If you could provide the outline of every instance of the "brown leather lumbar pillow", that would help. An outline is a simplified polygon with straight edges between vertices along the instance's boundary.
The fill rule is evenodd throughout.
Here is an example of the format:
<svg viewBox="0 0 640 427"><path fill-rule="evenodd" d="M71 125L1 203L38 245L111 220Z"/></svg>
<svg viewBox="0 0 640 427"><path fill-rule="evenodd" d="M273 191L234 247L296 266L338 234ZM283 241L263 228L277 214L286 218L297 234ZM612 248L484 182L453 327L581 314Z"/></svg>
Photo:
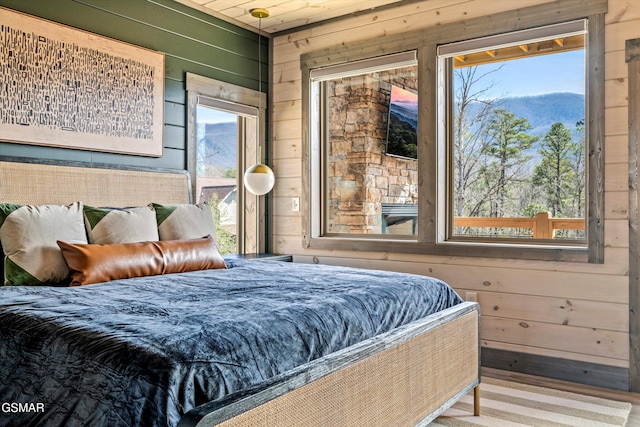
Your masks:
<svg viewBox="0 0 640 427"><path fill-rule="evenodd" d="M74 244L61 241L57 242L59 247L71 273L71 286L78 286L127 278L210 269L219 269L226 268L226 264L220 255L212 236L197 239L106 244Z"/></svg>

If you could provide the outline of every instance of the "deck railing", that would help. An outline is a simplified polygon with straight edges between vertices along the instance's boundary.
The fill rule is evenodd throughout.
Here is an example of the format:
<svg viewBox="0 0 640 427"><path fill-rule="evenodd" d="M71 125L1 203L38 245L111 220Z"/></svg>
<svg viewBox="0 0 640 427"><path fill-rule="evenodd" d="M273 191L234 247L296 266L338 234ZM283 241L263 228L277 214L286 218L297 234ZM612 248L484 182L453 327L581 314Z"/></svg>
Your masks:
<svg viewBox="0 0 640 427"><path fill-rule="evenodd" d="M503 217L499 218L489 217L454 217L454 227L491 228L513 228L532 229L533 238L548 239L554 238L555 230L585 230L585 220L582 218L552 218L548 212L539 213L533 218L507 218Z"/></svg>

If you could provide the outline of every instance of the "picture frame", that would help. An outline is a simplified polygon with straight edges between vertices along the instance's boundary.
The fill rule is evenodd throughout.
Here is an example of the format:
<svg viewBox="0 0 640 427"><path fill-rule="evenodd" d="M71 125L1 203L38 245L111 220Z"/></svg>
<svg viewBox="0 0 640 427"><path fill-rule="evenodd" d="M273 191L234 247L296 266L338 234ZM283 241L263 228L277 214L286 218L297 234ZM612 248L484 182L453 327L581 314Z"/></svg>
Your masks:
<svg viewBox="0 0 640 427"><path fill-rule="evenodd" d="M144 48L8 9L0 7L0 123L0 141L76 149L157 157L163 156L164 100L164 71L165 61L163 53Z"/></svg>
<svg viewBox="0 0 640 427"><path fill-rule="evenodd" d="M392 84L388 107L387 136L385 150L387 155L409 159L417 160L418 106L418 95L414 92Z"/></svg>

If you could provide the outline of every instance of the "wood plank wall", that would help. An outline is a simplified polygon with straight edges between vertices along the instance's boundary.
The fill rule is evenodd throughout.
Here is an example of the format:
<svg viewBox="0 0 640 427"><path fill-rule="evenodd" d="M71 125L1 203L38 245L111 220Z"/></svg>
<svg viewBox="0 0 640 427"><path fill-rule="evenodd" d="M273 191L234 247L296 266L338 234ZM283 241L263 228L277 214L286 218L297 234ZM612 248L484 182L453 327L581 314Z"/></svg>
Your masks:
<svg viewBox="0 0 640 427"><path fill-rule="evenodd" d="M431 0L422 2L414 2L378 13L367 14L275 37L273 43L272 141L274 165L277 180L273 195L274 207L273 251L294 254L296 262L313 262L392 270L431 275L446 280L464 297L467 291L477 292L482 311L482 347L489 349L575 362L576 366L600 365L624 372L629 368L629 285L628 182L627 69L625 61L625 40L640 37L640 2L629 0L609 0L609 11L605 17L606 58L605 79L605 264L593 264L433 256L429 255L303 249L301 213L291 211L291 198L302 195L301 158L302 107L300 54L338 46L342 43L389 35L500 12L515 7L521 8L546 3L550 0L520 0L514 3L495 0Z"/></svg>
<svg viewBox="0 0 640 427"><path fill-rule="evenodd" d="M186 170L186 71L200 75L256 90L258 89L258 74L257 59L258 35L171 0L48 0L44 1L0 0L1 6L165 53L164 146L164 157L156 158L55 148L3 142L0 134L0 155L59 160L65 160ZM263 90L268 87L268 40L262 38Z"/></svg>

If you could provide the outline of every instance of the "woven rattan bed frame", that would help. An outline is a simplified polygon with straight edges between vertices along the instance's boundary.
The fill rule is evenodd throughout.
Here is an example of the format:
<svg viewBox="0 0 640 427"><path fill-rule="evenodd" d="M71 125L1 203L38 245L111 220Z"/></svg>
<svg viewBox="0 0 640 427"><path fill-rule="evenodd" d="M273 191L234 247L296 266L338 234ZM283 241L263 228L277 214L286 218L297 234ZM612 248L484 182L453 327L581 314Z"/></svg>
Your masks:
<svg viewBox="0 0 640 427"><path fill-rule="evenodd" d="M323 426L377 426L426 425L463 396L474 389L474 413L479 415L479 311L477 303L464 303L299 367L256 388L205 404L185 414L178 426ZM89 205L118 207L144 205L150 202L167 203L187 203L191 200L188 174L180 172L137 169L116 169L94 164L58 164L54 162L39 163L27 159L5 158L0 157L0 202L24 204L65 204L80 200Z"/></svg>
<svg viewBox="0 0 640 427"><path fill-rule="evenodd" d="M479 315L477 303L464 303L459 305L312 362L255 389L206 404L186 414L178 426L219 426L223 427L240 426L401 426L426 425L470 391L474 389L474 415L479 415L479 356L478 337Z"/></svg>

